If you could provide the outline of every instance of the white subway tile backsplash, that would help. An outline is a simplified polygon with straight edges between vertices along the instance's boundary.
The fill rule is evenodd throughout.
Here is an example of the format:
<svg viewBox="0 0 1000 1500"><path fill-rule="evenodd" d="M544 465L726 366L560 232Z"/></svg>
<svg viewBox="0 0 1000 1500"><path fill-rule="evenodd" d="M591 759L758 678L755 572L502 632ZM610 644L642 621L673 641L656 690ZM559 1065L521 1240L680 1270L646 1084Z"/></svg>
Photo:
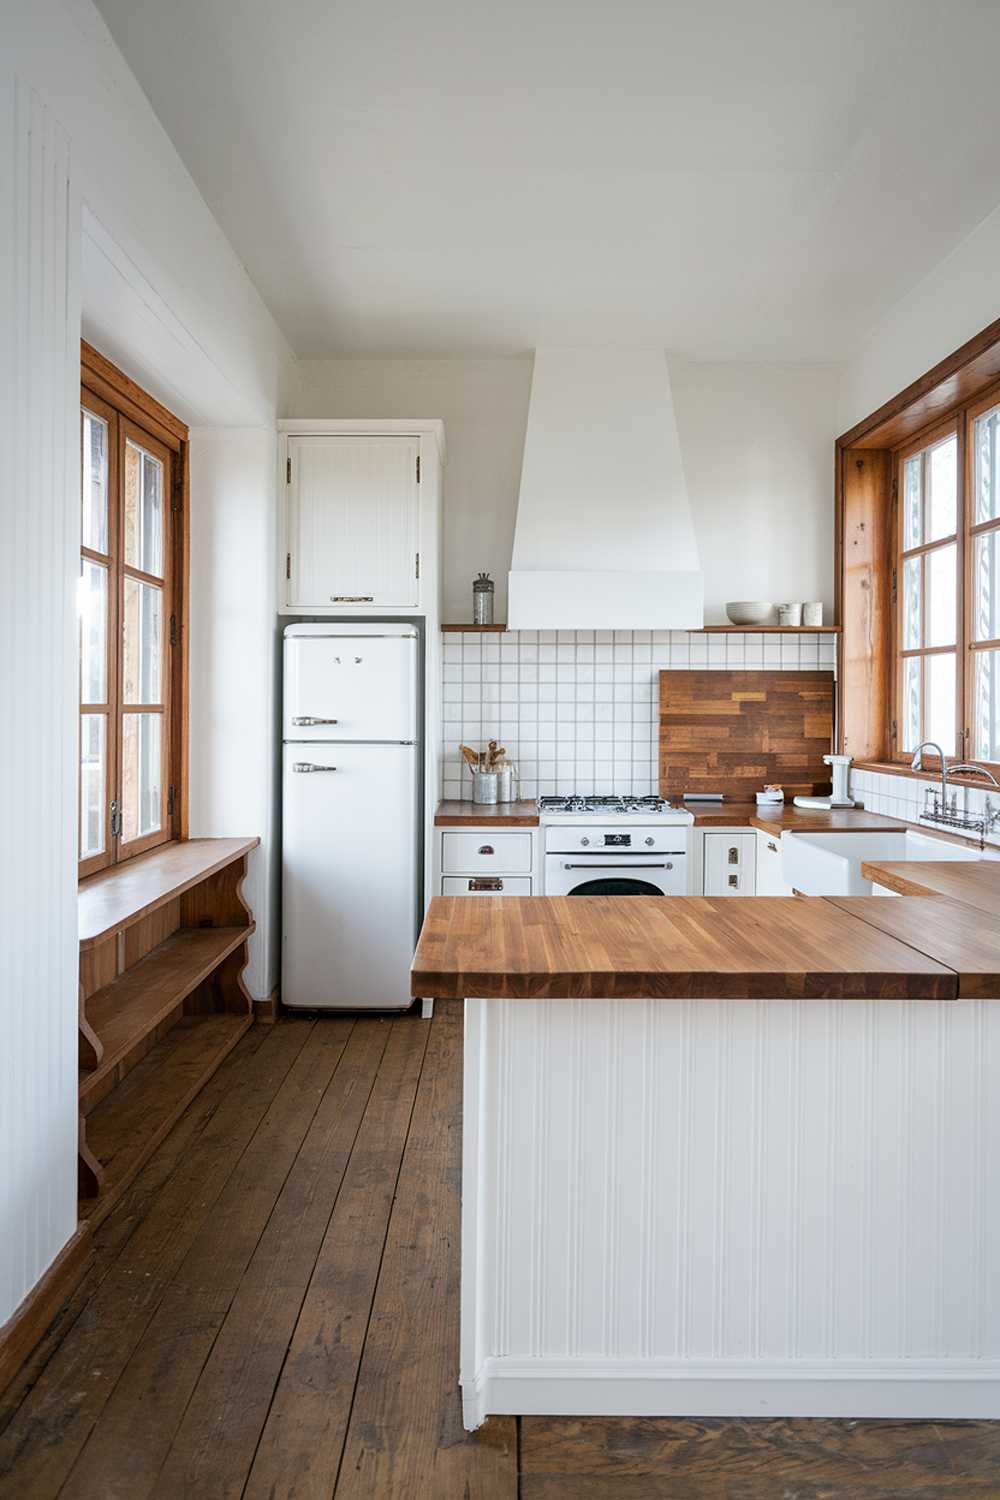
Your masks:
<svg viewBox="0 0 1000 1500"><path fill-rule="evenodd" d="M470 796L472 789L458 750L460 741L480 748L492 737L503 743L519 769L519 792L526 798L569 792L653 794L657 791L658 672L663 669L762 670L835 667L836 645L833 636L770 637L751 633L705 635L680 631L531 631L488 634L469 632L445 635L442 648L443 792L448 797ZM907 815L898 809L922 802L922 782L886 776L884 788L871 773L853 773L853 793L873 811L876 798L897 816Z"/></svg>

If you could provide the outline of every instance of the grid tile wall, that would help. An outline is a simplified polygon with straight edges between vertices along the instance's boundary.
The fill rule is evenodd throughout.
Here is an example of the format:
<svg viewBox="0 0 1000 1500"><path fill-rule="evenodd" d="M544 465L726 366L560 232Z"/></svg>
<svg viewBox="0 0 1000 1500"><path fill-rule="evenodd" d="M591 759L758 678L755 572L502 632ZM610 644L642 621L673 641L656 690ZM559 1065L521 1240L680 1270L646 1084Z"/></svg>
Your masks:
<svg viewBox="0 0 1000 1500"><path fill-rule="evenodd" d="M925 804L926 789L940 790L940 778L919 778L888 773L852 770L850 780L850 793L867 811L901 819L907 822L918 823ZM966 787L958 789L958 809L972 817L981 817L988 799L995 805L1000 799L1000 793L987 788L983 789ZM986 843L1000 847L1000 828L986 835ZM935 831L935 824L928 824L929 831Z"/></svg>
<svg viewBox="0 0 1000 1500"><path fill-rule="evenodd" d="M460 742L481 750L491 738L499 741L518 766L520 797L576 793L649 795L657 793L658 673L661 669L756 670L835 669L835 636L826 634L768 635L751 632L708 634L677 631L588 631L448 632L443 635L443 795L447 798L471 797L471 778L459 755Z"/></svg>

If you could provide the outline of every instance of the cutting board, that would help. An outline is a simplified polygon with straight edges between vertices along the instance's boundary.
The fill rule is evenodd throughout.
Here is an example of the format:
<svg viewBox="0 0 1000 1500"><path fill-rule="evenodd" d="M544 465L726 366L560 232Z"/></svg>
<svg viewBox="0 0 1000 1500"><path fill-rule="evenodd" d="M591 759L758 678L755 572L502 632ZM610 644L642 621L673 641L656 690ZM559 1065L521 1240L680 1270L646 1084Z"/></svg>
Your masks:
<svg viewBox="0 0 1000 1500"><path fill-rule="evenodd" d="M769 782L782 784L788 800L795 795L829 793L830 771L821 758L832 750L834 702L834 673L827 671L660 671L659 672L659 784L662 797L676 797L686 792L720 792L731 799L750 799Z"/></svg>

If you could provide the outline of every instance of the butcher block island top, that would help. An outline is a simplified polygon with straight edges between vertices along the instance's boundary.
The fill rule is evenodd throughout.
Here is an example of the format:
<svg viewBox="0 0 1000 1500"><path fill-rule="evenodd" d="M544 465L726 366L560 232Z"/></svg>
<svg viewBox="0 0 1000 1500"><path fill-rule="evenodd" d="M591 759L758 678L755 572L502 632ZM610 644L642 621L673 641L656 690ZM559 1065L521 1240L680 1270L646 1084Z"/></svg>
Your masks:
<svg viewBox="0 0 1000 1500"><path fill-rule="evenodd" d="M435 897L430 904L414 960L411 986L414 997L790 999L861 998L948 1000L958 996L958 976L950 966L824 898L597 897Z"/></svg>
<svg viewBox="0 0 1000 1500"><path fill-rule="evenodd" d="M941 896L974 907L989 916L1000 919L1000 861L983 859L966 861L875 861L862 863L862 875L880 885L904 896Z"/></svg>

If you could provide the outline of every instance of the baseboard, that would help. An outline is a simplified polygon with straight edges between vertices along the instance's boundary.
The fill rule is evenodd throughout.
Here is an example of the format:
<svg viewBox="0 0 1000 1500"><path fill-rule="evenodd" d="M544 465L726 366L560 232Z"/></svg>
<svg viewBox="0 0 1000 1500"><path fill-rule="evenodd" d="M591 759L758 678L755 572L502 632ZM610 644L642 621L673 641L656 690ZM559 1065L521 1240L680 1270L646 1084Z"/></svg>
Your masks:
<svg viewBox="0 0 1000 1500"><path fill-rule="evenodd" d="M828 1418L993 1419L1000 1417L1000 1360L774 1361L581 1360L488 1358L471 1381L462 1382L464 1423L472 1431L491 1415L722 1417Z"/></svg>
<svg viewBox="0 0 1000 1500"><path fill-rule="evenodd" d="M85 1223L80 1225L42 1276L0 1330L0 1393L8 1386L36 1345L81 1281L89 1265L91 1250L90 1225Z"/></svg>
<svg viewBox="0 0 1000 1500"><path fill-rule="evenodd" d="M265 1024L272 1024L277 1021L280 1008L278 987L277 986L265 1000L252 1000L254 1021Z"/></svg>

